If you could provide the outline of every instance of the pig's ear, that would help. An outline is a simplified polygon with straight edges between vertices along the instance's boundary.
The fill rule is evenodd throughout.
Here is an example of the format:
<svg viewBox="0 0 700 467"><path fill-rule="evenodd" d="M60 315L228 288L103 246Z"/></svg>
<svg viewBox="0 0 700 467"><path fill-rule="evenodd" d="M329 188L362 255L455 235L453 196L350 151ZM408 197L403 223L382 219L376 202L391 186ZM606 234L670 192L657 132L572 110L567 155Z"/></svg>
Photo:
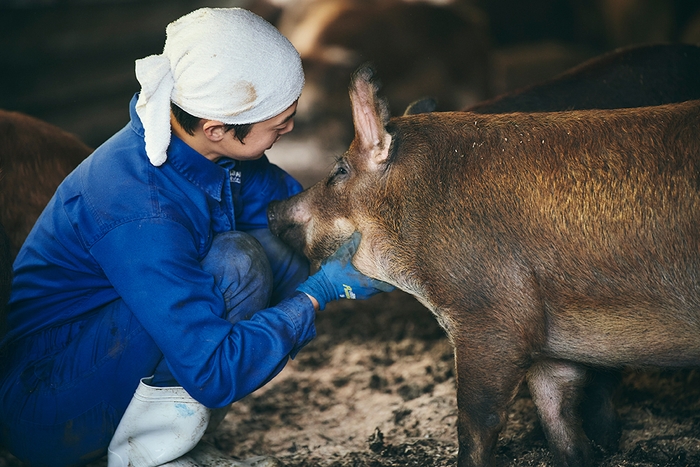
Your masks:
<svg viewBox="0 0 700 467"><path fill-rule="evenodd" d="M386 100L378 96L379 85L375 77L374 70L369 66L363 66L353 74L350 89L350 96L352 104L352 111L355 130L355 140L363 153L369 157L369 162L377 165L387 160L391 140L391 136L386 132L385 127L389 120L390 114Z"/></svg>

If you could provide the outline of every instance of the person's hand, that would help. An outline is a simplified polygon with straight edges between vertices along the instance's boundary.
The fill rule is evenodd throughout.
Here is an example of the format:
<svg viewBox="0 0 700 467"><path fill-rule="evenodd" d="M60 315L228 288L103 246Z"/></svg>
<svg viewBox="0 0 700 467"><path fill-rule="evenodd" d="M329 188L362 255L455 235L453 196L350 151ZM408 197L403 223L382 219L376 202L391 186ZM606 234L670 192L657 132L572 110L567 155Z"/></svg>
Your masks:
<svg viewBox="0 0 700 467"><path fill-rule="evenodd" d="M357 271L352 264L351 260L357 250L361 236L360 232L355 232L350 239L322 263L320 269L296 289L312 297L319 303L319 308L323 310L327 302L341 298L354 299L364 299L381 292L390 292L396 288L385 282L370 278Z"/></svg>

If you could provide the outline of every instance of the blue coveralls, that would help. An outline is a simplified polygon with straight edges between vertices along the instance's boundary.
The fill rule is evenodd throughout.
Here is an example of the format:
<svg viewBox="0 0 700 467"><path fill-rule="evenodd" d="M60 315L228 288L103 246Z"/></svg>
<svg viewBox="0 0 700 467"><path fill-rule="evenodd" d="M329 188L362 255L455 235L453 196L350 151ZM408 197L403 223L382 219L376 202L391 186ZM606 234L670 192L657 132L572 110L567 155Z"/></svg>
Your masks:
<svg viewBox="0 0 700 467"><path fill-rule="evenodd" d="M308 263L279 242L267 229L266 206L271 200L289 197L302 189L297 182L265 158L243 162L226 159L213 164L173 135L166 163L157 168L150 164L145 152L142 126L135 112L136 96L130 106L131 122L94 152L61 184L24 244L15 261L8 333L0 343L0 442L20 459L33 465L80 465L102 456L141 378L155 374L160 385L180 384L198 401L211 409L228 405L267 383L315 335L314 310L310 300L294 288L308 276Z"/></svg>

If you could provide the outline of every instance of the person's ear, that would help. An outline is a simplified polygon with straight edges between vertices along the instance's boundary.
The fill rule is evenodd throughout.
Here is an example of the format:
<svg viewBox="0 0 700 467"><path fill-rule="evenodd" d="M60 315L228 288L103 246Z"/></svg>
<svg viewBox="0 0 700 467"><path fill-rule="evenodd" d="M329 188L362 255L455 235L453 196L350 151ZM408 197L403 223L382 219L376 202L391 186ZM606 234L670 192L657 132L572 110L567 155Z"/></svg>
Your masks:
<svg viewBox="0 0 700 467"><path fill-rule="evenodd" d="M222 122L213 120L203 120L202 129L204 134L210 141L217 142L221 141L224 138L226 131L224 124Z"/></svg>

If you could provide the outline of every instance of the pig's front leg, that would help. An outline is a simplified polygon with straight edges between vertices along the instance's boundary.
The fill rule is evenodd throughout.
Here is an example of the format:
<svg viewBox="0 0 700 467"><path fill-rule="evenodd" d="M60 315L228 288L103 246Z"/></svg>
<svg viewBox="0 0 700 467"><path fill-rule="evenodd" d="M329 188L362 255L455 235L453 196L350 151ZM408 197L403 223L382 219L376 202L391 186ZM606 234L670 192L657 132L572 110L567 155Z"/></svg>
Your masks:
<svg viewBox="0 0 700 467"><path fill-rule="evenodd" d="M580 400L586 377L586 369L582 366L571 362L555 360L542 360L533 364L528 373L528 386L549 444L554 460L554 465L565 467L586 467L592 460L592 446L584 432L579 413Z"/></svg>
<svg viewBox="0 0 700 467"><path fill-rule="evenodd" d="M502 342L502 336L496 337L490 330L480 326L474 326L473 332L466 333L454 340L457 373L458 431L459 446L458 467L488 467L494 465L495 457L495 449L499 434L506 422L508 406L515 396L525 376L522 354L510 341Z"/></svg>

